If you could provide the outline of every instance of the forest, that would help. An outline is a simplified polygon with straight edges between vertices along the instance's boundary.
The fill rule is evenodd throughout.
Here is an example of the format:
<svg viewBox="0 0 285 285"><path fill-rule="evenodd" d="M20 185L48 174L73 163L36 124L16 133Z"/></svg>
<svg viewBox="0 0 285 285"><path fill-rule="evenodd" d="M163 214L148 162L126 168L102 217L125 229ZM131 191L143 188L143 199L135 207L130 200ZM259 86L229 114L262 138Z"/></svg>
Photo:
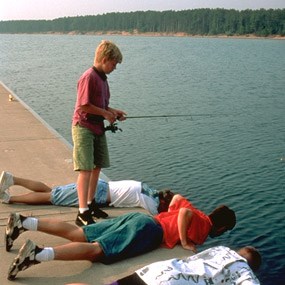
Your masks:
<svg viewBox="0 0 285 285"><path fill-rule="evenodd" d="M51 20L24 20L0 21L0 33L7 33L11 34L18 33L69 33L84 34L109 33L120 34L124 32L131 34L156 33L158 34L169 35L180 33L184 35L190 35L213 36L218 35L235 36L252 35L261 37L276 36L285 36L285 9L234 10L234 9L218 9L201 9L174 11L141 11L121 13L109 13L100 15L96 15L58 18Z"/></svg>

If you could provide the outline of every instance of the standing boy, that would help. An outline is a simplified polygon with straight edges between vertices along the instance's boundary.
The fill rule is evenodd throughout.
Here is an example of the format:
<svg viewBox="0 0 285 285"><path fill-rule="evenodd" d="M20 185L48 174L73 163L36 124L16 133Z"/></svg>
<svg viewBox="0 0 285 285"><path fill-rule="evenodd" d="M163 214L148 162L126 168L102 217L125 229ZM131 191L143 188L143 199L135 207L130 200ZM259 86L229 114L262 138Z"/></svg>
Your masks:
<svg viewBox="0 0 285 285"><path fill-rule="evenodd" d="M117 119L124 120L126 113L120 110L109 107L110 93L106 74L110 74L115 69L117 64L122 62L122 55L118 47L113 43L109 41L102 41L97 48L95 54L94 65L83 73L78 82L77 89L77 98L72 123L72 135L74 147L73 152L74 170L79 172L77 183L77 187L79 203L79 209L75 223L80 226L94 223L92 215L105 218L109 215L99 209L94 200L94 193L98 180L101 168L109 167L109 159L108 150L104 127L104 122L105 118L112 125Z"/></svg>

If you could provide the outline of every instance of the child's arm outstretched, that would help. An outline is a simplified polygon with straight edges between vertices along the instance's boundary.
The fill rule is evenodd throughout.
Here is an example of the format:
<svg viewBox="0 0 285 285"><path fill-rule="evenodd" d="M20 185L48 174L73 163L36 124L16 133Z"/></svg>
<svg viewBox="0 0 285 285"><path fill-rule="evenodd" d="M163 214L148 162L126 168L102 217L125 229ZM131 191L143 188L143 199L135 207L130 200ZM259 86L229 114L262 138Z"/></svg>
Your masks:
<svg viewBox="0 0 285 285"><path fill-rule="evenodd" d="M178 227L179 235L182 247L185 249L195 252L197 251L196 248L195 244L187 237L187 232L191 224L193 216L193 212L189 209L185 208L181 208L179 211L178 218Z"/></svg>

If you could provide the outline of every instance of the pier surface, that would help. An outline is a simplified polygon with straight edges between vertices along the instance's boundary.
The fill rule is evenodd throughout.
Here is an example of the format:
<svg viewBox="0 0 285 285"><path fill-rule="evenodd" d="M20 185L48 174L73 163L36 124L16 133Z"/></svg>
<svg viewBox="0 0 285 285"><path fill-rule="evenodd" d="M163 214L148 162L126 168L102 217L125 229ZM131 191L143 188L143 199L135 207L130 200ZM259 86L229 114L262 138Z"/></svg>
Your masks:
<svg viewBox="0 0 285 285"><path fill-rule="evenodd" d="M46 123L15 94L0 81L0 172L4 170L12 173L16 176L39 180L51 186L62 185L69 183L76 182L77 175L73 170L71 145ZM92 285L104 285L130 274L149 263L170 258L186 256L190 253L177 246L171 250L161 248L137 257L118 262L111 265L106 265L99 263L92 263L88 261L54 261L42 263L19 273L14 281L7 281L8 268L26 239L34 240L39 246L54 246L67 243L67 240L38 232L25 232L16 240L11 252L6 252L4 242L4 233L9 212L19 212L24 215L32 215L38 217L57 217L73 224L76 217L77 208L48 205L41 206L0 204L0 239L0 284L31 284L60 285L80 282ZM143 209L137 208L128 209L124 208L105 208L111 218L130 211L144 211ZM28 191L17 186L10 187L11 193L18 194L26 193ZM105 178L103 173L101 178Z"/></svg>

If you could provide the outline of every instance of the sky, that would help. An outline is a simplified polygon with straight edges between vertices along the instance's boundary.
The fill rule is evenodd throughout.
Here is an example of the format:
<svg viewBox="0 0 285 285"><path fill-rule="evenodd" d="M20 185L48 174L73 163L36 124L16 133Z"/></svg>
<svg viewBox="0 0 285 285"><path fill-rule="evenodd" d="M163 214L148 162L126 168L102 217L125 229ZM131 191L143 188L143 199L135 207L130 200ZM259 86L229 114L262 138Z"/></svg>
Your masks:
<svg viewBox="0 0 285 285"><path fill-rule="evenodd" d="M121 12L142 11L153 10L157 11L172 10L180 10L202 8L220 8L241 10L250 9L270 9L285 8L285 0L0 0L0 21L13 20L25 20L48 19L54 19L64 17L74 16L95 15L113 12Z"/></svg>

